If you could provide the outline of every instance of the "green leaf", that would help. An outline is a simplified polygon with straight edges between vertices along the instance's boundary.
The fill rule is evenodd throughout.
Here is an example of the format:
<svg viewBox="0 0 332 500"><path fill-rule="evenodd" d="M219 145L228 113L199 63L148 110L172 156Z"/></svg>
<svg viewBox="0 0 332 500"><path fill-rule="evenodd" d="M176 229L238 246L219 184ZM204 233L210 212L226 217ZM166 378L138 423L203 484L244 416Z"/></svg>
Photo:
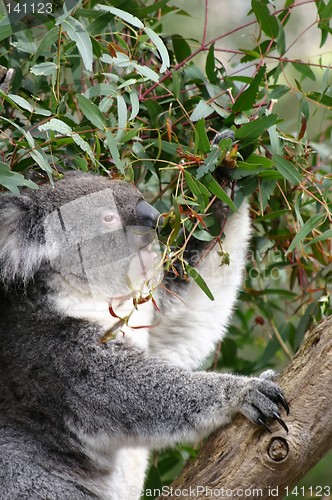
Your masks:
<svg viewBox="0 0 332 500"><path fill-rule="evenodd" d="M88 33L81 23L72 17L67 17L61 24L62 29L66 32L69 38L76 43L79 52L82 58L85 67L87 71L92 71L93 55L92 45L90 37Z"/></svg>
<svg viewBox="0 0 332 500"><path fill-rule="evenodd" d="M159 75L154 71L148 67L147 66L143 66L133 62L132 65L137 71L140 74L144 77L145 77L154 82L158 82L159 80Z"/></svg>
<svg viewBox="0 0 332 500"><path fill-rule="evenodd" d="M2 24L1 22L0 27L0 41L1 41L9 37L13 34L13 31L11 25L7 24ZM3 18L2 22L7 22L5 18Z"/></svg>
<svg viewBox="0 0 332 500"><path fill-rule="evenodd" d="M132 6L131 9L135 14L139 15L140 18L143 18L147 16L147 14L153 13L156 12L163 7L170 1L168 0L161 0L158 2L154 3L151 5L144 7L136 7Z"/></svg>
<svg viewBox="0 0 332 500"><path fill-rule="evenodd" d="M299 243L303 241L308 234L314 229L320 226L320 224L324 221L326 217L325 214L316 214L309 218L306 223L302 226L300 230L296 235L292 241L285 255L287 255L286 256L296 248Z"/></svg>
<svg viewBox="0 0 332 500"><path fill-rule="evenodd" d="M186 59L191 55L191 51L190 47L186 41L182 36L178 35L174 35L172 36L173 48L174 52L177 62L179 63Z"/></svg>
<svg viewBox="0 0 332 500"><path fill-rule="evenodd" d="M272 125L274 126L268 128L267 131L269 135L270 139L271 149L272 153L277 155L281 155L283 150L276 125Z"/></svg>
<svg viewBox="0 0 332 500"><path fill-rule="evenodd" d="M197 170L197 174L196 175L198 179L203 177L203 176L209 172L213 172L219 164L220 163L221 151L219 148L213 147L211 151L210 151L205 159L204 164L200 166Z"/></svg>
<svg viewBox="0 0 332 500"><path fill-rule="evenodd" d="M205 230L196 229L193 234L194 237L200 241L209 242L213 241L215 238L214 236Z"/></svg>
<svg viewBox="0 0 332 500"><path fill-rule="evenodd" d="M98 163L94 156L93 152L90 146L79 134L74 132L69 125L62 121L53 117L52 119L45 123L38 126L38 130L42 131L46 131L51 130L57 132L62 135L65 135L72 138L72 139L80 148L83 151L88 155L94 165L97 165Z"/></svg>
<svg viewBox="0 0 332 500"><path fill-rule="evenodd" d="M253 223L257 223L260 222L273 220L277 218L278 219L284 215L290 212L288 209L283 209L279 210L276 210L262 216L256 217L253 221Z"/></svg>
<svg viewBox="0 0 332 500"><path fill-rule="evenodd" d="M107 11L111 13L117 17L137 28L142 29L144 29L144 24L138 18L127 12L117 8L104 5L99 5L99 4L95 6L96 9L101 10Z"/></svg>
<svg viewBox="0 0 332 500"><path fill-rule="evenodd" d="M265 210L266 207L271 196L275 190L276 184L276 180L267 178L268 179L263 179L260 184L260 197L262 209Z"/></svg>
<svg viewBox="0 0 332 500"><path fill-rule="evenodd" d="M116 96L117 94L117 88L113 85L109 83L99 83L101 84L96 84L85 91L84 96L89 99L96 97L105 96L111 96L109 95Z"/></svg>
<svg viewBox="0 0 332 500"><path fill-rule="evenodd" d="M210 106L202 99L201 99L198 104L193 111L190 117L192 121L197 121L202 118L206 118L214 112L214 109Z"/></svg>
<svg viewBox="0 0 332 500"><path fill-rule="evenodd" d="M238 165L241 166L245 164L247 164L251 165L256 168L257 167L272 168L273 164L272 164L271 160L270 160L264 156L257 154L251 154L244 162L240 160L238 161Z"/></svg>
<svg viewBox="0 0 332 500"><path fill-rule="evenodd" d="M279 30L277 38L277 49L280 55L283 55L286 51L286 40L285 31L283 26L278 19L278 28Z"/></svg>
<svg viewBox="0 0 332 500"><path fill-rule="evenodd" d="M155 120L158 117L163 113L163 109L160 104L157 101L150 99L144 101L144 105L146 108L149 114L151 120Z"/></svg>
<svg viewBox="0 0 332 500"><path fill-rule="evenodd" d="M126 103L122 95L118 94L120 95L117 95L117 103L118 123L118 131L116 137L117 140L122 135L125 130L127 122L127 108Z"/></svg>
<svg viewBox="0 0 332 500"><path fill-rule="evenodd" d="M119 150L118 149L115 138L114 138L112 133L109 129L105 131L106 138L106 142L107 146L110 151L113 160L116 166L123 175L125 172L125 168L124 164L120 158Z"/></svg>
<svg viewBox="0 0 332 500"><path fill-rule="evenodd" d="M266 66L261 66L255 77L253 79L249 87L237 97L236 101L233 105L232 110L235 112L248 110L252 108L256 101L257 95L259 90L259 86L264 78L266 70Z"/></svg>
<svg viewBox="0 0 332 500"><path fill-rule="evenodd" d="M35 65L30 68L30 72L37 76L42 76L40 75L47 76L52 76L56 74L57 70L57 66L55 63L51 62L45 62Z"/></svg>
<svg viewBox="0 0 332 500"><path fill-rule="evenodd" d="M214 44L212 44L208 52L206 60L205 69L206 74L211 84L216 84L218 83L218 79L215 73L215 63L214 48Z"/></svg>
<svg viewBox="0 0 332 500"><path fill-rule="evenodd" d="M208 189L197 179L192 176L186 169L184 173L187 184L190 190L194 195L198 197L198 196L202 195L208 198L210 197L210 193Z"/></svg>
<svg viewBox="0 0 332 500"><path fill-rule="evenodd" d="M59 36L59 28L55 27L53 27L53 28L46 32L45 36L42 39L34 55L33 60L33 64L37 61L38 57L42 55L48 55L50 52L51 46L58 40Z"/></svg>
<svg viewBox="0 0 332 500"><path fill-rule="evenodd" d="M63 6L63 14L60 15L57 19L55 25L58 26L62 24L64 20L68 19L68 18L74 10L76 7L76 2L68 11L66 1Z"/></svg>
<svg viewBox="0 0 332 500"><path fill-rule="evenodd" d="M181 214L179 204L179 198L176 198L173 194L172 197L173 211L174 217L172 221L172 231L170 236L169 243L170 245L174 243L178 236L181 228Z"/></svg>
<svg viewBox="0 0 332 500"><path fill-rule="evenodd" d="M195 152L203 153L204 154L208 153L211 149L211 145L207 135L206 130L205 120L206 119L202 118L197 121L195 129Z"/></svg>
<svg viewBox="0 0 332 500"><path fill-rule="evenodd" d="M192 267L188 264L186 264L186 271L188 274L196 283L208 297L212 302L214 299L214 297L212 293L208 287L206 283L202 277L195 268Z"/></svg>
<svg viewBox="0 0 332 500"><path fill-rule="evenodd" d="M175 71L172 71L172 75L173 91L174 97L177 99L179 99L180 95L181 83L179 72Z"/></svg>
<svg viewBox="0 0 332 500"><path fill-rule="evenodd" d="M50 165L46 155L43 150L39 149L31 150L29 152L30 156L34 159L41 169L48 173L48 176L50 180L52 176L52 169Z"/></svg>
<svg viewBox="0 0 332 500"><path fill-rule="evenodd" d="M98 106L82 95L77 95L77 100L80 108L84 116L95 126L100 130L104 130L107 126L106 121L104 116L99 109Z"/></svg>
<svg viewBox="0 0 332 500"><path fill-rule="evenodd" d="M295 69L304 77L311 79L312 81L316 81L316 77L314 73L308 64L304 64L293 62L292 64Z"/></svg>
<svg viewBox="0 0 332 500"><path fill-rule="evenodd" d="M314 238L308 243L305 246L304 244L304 248L305 248L310 245L314 244L321 241L330 240L332 239L332 229L329 229L320 235Z"/></svg>
<svg viewBox="0 0 332 500"><path fill-rule="evenodd" d="M284 95L290 91L290 87L289 87L285 85L273 85L269 87L270 93L269 97L271 98L269 99L279 99Z"/></svg>
<svg viewBox="0 0 332 500"><path fill-rule="evenodd" d="M150 38L156 47L159 53L162 60L162 65L160 69L160 73L164 73L170 65L170 61L168 52L164 43L162 40L154 31L147 27L145 27L144 30L145 32Z"/></svg>
<svg viewBox="0 0 332 500"><path fill-rule="evenodd" d="M332 97L324 93L314 92L309 92L307 95L308 98L313 100L322 104L329 107L332 107Z"/></svg>
<svg viewBox="0 0 332 500"><path fill-rule="evenodd" d="M207 187L209 191L222 201L228 206L229 206L232 211L236 213L237 209L234 203L209 172L202 179L202 183Z"/></svg>
<svg viewBox="0 0 332 500"><path fill-rule="evenodd" d="M27 141L29 145L32 149L36 147L35 144L35 142L30 132L29 131L25 131L23 128L18 125L13 121L3 116L2 115L1 120L5 121L10 124L15 128L20 131Z"/></svg>
<svg viewBox="0 0 332 500"><path fill-rule="evenodd" d="M38 189L38 185L33 182L33 181L25 179L23 175L19 173L11 171L8 165L7 165L0 161L0 184L9 190L15 195L19 195L19 191L18 187L28 187L32 189Z"/></svg>
<svg viewBox="0 0 332 500"><path fill-rule="evenodd" d="M277 169L283 177L289 181L292 185L301 183L301 177L299 173L295 167L292 163L281 156L277 155L273 155L272 160Z"/></svg>
<svg viewBox="0 0 332 500"><path fill-rule="evenodd" d="M131 113L129 119L129 121L132 121L138 115L139 111L139 99L136 90L132 90L129 92L129 96L131 105Z"/></svg>
<svg viewBox="0 0 332 500"><path fill-rule="evenodd" d="M253 143L270 127L276 123L278 119L277 115L272 114L268 115L265 115L258 118L257 119L243 125L238 129L236 130L235 135L236 139L240 141L240 147L243 147L249 144Z"/></svg>
<svg viewBox="0 0 332 500"><path fill-rule="evenodd" d="M33 106L25 99L20 96L12 94L8 94L8 98L12 100L15 104L31 113L33 113Z"/></svg>
<svg viewBox="0 0 332 500"><path fill-rule="evenodd" d="M252 0L251 5L254 12L256 18L262 30L268 37L273 38L277 38L279 30L277 19L272 15L271 15L269 10L267 6L263 0Z"/></svg>

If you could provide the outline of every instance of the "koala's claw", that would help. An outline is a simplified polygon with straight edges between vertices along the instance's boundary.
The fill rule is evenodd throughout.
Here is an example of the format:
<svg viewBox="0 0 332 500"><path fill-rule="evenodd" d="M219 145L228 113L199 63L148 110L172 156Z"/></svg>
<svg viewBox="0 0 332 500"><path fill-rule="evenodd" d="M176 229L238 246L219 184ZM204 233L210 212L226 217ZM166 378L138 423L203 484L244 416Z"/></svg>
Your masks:
<svg viewBox="0 0 332 500"><path fill-rule="evenodd" d="M257 423L265 428L268 432L272 433L271 429L270 428L267 424L266 422L266 418L260 410L256 405L253 405L257 411L260 415L257 419ZM273 415L271 418L276 420L284 429L287 433L289 432L288 428L286 424L282 419L280 416L280 414L274 411L273 410Z"/></svg>
<svg viewBox="0 0 332 500"><path fill-rule="evenodd" d="M288 428L286 424L282 419L279 414L278 414L275 412L273 412L274 417L273 417L284 429L287 433L289 432Z"/></svg>
<svg viewBox="0 0 332 500"><path fill-rule="evenodd" d="M277 402L282 405L285 410L287 415L289 415L290 410L289 405L285 398L281 392L279 392L278 396L278 400Z"/></svg>
<svg viewBox="0 0 332 500"><path fill-rule="evenodd" d="M265 428L268 432L272 434L272 432L270 428L268 426L263 420L264 419L258 418L257 423L264 427L265 427Z"/></svg>
<svg viewBox="0 0 332 500"><path fill-rule="evenodd" d="M239 400L240 411L250 420L255 423L264 427L268 432L272 432L268 424L269 420L275 420L288 434L288 427L280 415L279 407L282 406L288 415L289 411L289 406L280 388L273 382L266 379L256 378L248 381L241 392L240 401Z"/></svg>

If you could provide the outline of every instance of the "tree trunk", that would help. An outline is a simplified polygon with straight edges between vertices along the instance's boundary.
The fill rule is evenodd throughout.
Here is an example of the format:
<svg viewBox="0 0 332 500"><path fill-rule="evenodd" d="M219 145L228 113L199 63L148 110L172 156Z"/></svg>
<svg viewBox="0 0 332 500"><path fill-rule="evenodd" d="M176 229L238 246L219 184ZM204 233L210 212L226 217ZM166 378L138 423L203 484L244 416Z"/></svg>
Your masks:
<svg viewBox="0 0 332 500"><path fill-rule="evenodd" d="M180 498L191 497L196 499L217 498L225 498L280 499L287 495L287 490L301 479L332 447L332 316L316 328L307 334L304 343L290 364L277 379L280 384L290 405L290 416L281 415L290 430L288 434L275 422L270 425L272 435L264 429L252 424L240 415L230 424L209 437L196 459L186 467L182 474L172 485L172 494L158 498ZM329 494L327 487L320 496ZM301 491L299 498L304 497ZM311 496L316 496L314 491Z"/></svg>

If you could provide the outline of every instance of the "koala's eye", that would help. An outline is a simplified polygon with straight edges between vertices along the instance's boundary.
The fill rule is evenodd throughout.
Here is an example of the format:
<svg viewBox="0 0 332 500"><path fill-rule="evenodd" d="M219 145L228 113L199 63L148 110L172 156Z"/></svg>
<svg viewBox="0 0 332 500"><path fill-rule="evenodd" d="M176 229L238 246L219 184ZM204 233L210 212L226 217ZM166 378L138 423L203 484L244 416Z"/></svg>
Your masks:
<svg viewBox="0 0 332 500"><path fill-rule="evenodd" d="M109 227L119 222L119 218L118 214L112 213L106 213L108 214L104 214L102 218L103 225Z"/></svg>

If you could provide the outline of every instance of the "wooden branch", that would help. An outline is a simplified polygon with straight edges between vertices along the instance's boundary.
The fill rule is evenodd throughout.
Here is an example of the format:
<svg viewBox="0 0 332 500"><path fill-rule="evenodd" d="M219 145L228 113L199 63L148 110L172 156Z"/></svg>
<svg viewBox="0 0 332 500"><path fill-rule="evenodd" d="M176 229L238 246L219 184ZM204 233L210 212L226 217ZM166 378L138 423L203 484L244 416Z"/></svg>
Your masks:
<svg viewBox="0 0 332 500"><path fill-rule="evenodd" d="M254 499L283 498L287 493L286 487L290 488L302 478L332 447L332 316L306 335L304 343L292 361L278 379L290 405L290 416L281 415L290 430L288 434L276 423L271 423L272 434L252 424L240 415L232 423L210 436L195 460L187 466L181 475L172 485L172 495L158 498L185 498L189 489L195 499L218 498L250 498Z"/></svg>

